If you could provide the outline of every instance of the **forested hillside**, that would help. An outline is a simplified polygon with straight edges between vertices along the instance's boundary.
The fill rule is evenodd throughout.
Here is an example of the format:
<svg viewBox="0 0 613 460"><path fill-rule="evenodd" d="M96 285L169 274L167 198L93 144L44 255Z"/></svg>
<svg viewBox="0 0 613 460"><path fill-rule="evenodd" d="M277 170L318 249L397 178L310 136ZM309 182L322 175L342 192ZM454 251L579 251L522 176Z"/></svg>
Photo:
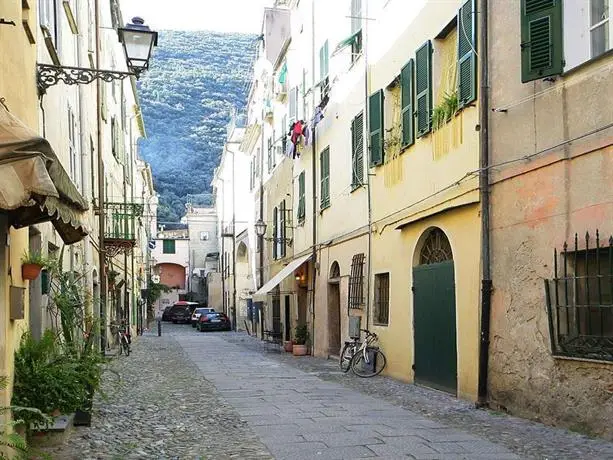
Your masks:
<svg viewBox="0 0 613 460"><path fill-rule="evenodd" d="M149 72L145 73L139 83L139 94L148 138L140 141L140 154L152 167L156 191L160 194L159 221L177 222L183 214L187 195L200 195L191 200L202 203L210 197L210 183L219 160L226 134L226 127L233 109L243 110L246 101L247 81L250 74L249 70L255 48L255 35L225 34L200 31L163 31L159 37L159 46L155 49Z"/></svg>

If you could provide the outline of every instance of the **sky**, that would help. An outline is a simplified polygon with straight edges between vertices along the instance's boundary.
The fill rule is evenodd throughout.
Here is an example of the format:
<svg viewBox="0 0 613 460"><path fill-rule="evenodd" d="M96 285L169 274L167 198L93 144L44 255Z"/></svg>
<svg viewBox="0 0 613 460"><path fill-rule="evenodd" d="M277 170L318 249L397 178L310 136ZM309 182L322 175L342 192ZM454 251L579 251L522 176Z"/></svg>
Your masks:
<svg viewBox="0 0 613 460"><path fill-rule="evenodd" d="M125 22L129 22L132 17L140 15L153 30L206 30L220 32L260 33L263 7L272 5L272 0L133 0L121 0L122 11Z"/></svg>

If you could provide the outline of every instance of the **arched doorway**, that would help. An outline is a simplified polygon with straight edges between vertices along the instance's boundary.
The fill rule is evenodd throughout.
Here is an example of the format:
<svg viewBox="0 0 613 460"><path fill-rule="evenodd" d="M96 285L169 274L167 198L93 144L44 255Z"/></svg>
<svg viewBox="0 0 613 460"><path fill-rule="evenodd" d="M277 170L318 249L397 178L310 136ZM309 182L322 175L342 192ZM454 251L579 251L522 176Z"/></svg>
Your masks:
<svg viewBox="0 0 613 460"><path fill-rule="evenodd" d="M448 238L440 228L431 228L423 234L416 250L413 272L414 340L414 362L415 382L434 388L455 394L457 389L457 359L454 266L452 250Z"/></svg>
<svg viewBox="0 0 613 460"><path fill-rule="evenodd" d="M328 283L328 345L329 355L338 356L340 352L341 342L341 323L340 300L340 265L336 261L331 265Z"/></svg>

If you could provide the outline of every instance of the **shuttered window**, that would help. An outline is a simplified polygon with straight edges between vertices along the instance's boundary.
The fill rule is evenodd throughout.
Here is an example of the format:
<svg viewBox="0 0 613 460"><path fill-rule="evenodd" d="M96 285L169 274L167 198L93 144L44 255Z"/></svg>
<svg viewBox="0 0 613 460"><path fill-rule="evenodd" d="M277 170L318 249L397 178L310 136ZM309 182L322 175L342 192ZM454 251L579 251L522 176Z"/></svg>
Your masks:
<svg viewBox="0 0 613 460"><path fill-rule="evenodd" d="M415 80L416 92L416 106L417 138L421 137L430 132L431 128L432 98L432 63L431 59L432 53L432 48L430 39L416 51L415 70L416 76Z"/></svg>
<svg viewBox="0 0 613 460"><path fill-rule="evenodd" d="M414 77L414 60L412 59L401 69L401 112L402 134L402 147L407 147L414 144L414 120L413 116L414 96L414 85L413 81Z"/></svg>
<svg viewBox="0 0 613 460"><path fill-rule="evenodd" d="M477 60L476 49L477 45L476 32L477 27L476 16L476 0L467 0L460 9L458 15L458 102L460 108L465 106L476 100L477 88Z"/></svg>
<svg viewBox="0 0 613 460"><path fill-rule="evenodd" d="M298 205L298 211L297 215L299 223L304 222L306 213L305 206L305 173L304 171L299 174L298 193L299 200Z"/></svg>
<svg viewBox="0 0 613 460"><path fill-rule="evenodd" d="M562 4L562 0L521 0L521 47L522 69L522 83L562 73L563 65Z"/></svg>
<svg viewBox="0 0 613 460"><path fill-rule="evenodd" d="M383 125L384 121L383 114L383 100L384 102L383 90L380 90L370 96L369 101L369 125L370 147L370 167L380 165L383 163L384 150L383 152Z"/></svg>
<svg viewBox="0 0 613 460"><path fill-rule="evenodd" d="M175 240L163 240L163 253L166 254L175 254L176 250L175 249Z"/></svg>
<svg viewBox="0 0 613 460"><path fill-rule="evenodd" d="M320 188L320 209L322 210L328 208L330 205L330 183L329 160L329 154L330 150L328 146L320 153L320 169L321 173Z"/></svg>
<svg viewBox="0 0 613 460"><path fill-rule="evenodd" d="M280 203L279 212L279 222L278 224L280 228L280 239L279 250L278 255L280 259L286 256L286 233L287 235L286 226L286 212L287 212L285 199Z"/></svg>
<svg viewBox="0 0 613 460"><path fill-rule="evenodd" d="M362 112L352 120L351 130L352 142L352 180L351 185L353 190L363 185L364 161L363 157L364 155L364 138L363 131L364 127L363 116Z"/></svg>
<svg viewBox="0 0 613 460"><path fill-rule="evenodd" d="M272 138L268 138L267 145L267 169L269 174L273 169L274 167L274 163L273 159L274 157L273 144L273 140Z"/></svg>
<svg viewBox="0 0 613 460"><path fill-rule="evenodd" d="M327 39L320 49L320 80L323 80L329 73L329 48L328 41Z"/></svg>
<svg viewBox="0 0 613 460"><path fill-rule="evenodd" d="M273 245L272 243L273 258L275 261L278 257L278 234L279 230L278 223L278 209L276 206L273 211Z"/></svg>
<svg viewBox="0 0 613 460"><path fill-rule="evenodd" d="M352 259L351 269L349 281L348 309L360 309L364 304L364 271L365 255L361 253L359 254L355 254Z"/></svg>

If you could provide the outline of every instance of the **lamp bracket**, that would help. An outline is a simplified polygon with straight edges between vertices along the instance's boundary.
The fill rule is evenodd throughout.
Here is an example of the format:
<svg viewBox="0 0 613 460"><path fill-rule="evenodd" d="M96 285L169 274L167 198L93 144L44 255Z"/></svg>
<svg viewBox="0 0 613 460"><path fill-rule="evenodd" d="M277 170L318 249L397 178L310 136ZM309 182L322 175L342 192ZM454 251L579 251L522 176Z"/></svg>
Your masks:
<svg viewBox="0 0 613 460"><path fill-rule="evenodd" d="M130 76L136 76L136 73L120 71L95 69L79 67L64 66L60 66L44 64L37 64L37 82L40 94L44 94L47 88L57 84L61 81L68 85L87 84L99 79L106 82L110 82L116 80L122 80Z"/></svg>
<svg viewBox="0 0 613 460"><path fill-rule="evenodd" d="M264 237L265 240L270 242L286 244L291 247L293 240L292 238L280 238L268 237Z"/></svg>

